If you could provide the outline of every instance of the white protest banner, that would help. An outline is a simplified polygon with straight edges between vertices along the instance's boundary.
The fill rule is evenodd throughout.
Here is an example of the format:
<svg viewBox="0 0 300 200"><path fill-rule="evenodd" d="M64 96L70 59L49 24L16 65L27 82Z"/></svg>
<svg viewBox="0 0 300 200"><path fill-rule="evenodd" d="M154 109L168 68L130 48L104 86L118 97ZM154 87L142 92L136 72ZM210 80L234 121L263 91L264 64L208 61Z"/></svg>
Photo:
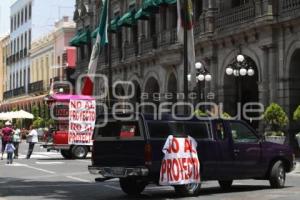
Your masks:
<svg viewBox="0 0 300 200"><path fill-rule="evenodd" d="M159 185L181 185L193 183L200 183L200 164L198 159L197 150L197 142L193 138L189 136L185 138L178 138L171 136L168 137L166 142L163 148L163 152L165 155L161 165Z"/></svg>
<svg viewBox="0 0 300 200"><path fill-rule="evenodd" d="M95 126L96 112L96 104L95 100L70 100L69 107L69 127L68 142L69 144L84 145L92 145L92 139L93 131Z"/></svg>

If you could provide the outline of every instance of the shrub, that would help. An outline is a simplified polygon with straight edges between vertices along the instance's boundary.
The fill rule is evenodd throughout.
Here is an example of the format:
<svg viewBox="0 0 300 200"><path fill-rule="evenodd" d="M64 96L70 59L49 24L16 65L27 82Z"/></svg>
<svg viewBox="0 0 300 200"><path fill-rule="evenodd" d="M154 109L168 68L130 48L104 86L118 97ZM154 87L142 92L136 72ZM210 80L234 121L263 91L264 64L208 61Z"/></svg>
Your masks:
<svg viewBox="0 0 300 200"><path fill-rule="evenodd" d="M282 107L275 103L271 103L267 108L264 113L264 120L266 123L271 129L271 131L279 131L286 126L289 120L288 119L287 115L284 111Z"/></svg>
<svg viewBox="0 0 300 200"><path fill-rule="evenodd" d="M232 118L231 115L225 112L223 112L221 116L221 118L226 119L231 119Z"/></svg>
<svg viewBox="0 0 300 200"><path fill-rule="evenodd" d="M194 115L198 117L203 117L207 116L207 113L206 113L199 109L198 109L194 111Z"/></svg>

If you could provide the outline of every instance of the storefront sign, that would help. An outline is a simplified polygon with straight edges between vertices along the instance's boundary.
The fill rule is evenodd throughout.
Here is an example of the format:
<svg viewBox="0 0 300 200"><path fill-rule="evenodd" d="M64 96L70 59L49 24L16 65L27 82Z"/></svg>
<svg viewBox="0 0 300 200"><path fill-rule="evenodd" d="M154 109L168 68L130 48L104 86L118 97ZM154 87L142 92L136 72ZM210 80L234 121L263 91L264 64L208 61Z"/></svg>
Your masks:
<svg viewBox="0 0 300 200"><path fill-rule="evenodd" d="M92 136L95 125L96 113L96 104L95 100L70 100L69 107L69 129L68 142L69 144L84 145L92 145Z"/></svg>
<svg viewBox="0 0 300 200"><path fill-rule="evenodd" d="M160 185L180 185L194 183L200 183L200 165L197 154L197 142L191 137L182 138L178 138L171 136L169 136L162 150L165 155L161 165L160 176L160 182L159 180Z"/></svg>

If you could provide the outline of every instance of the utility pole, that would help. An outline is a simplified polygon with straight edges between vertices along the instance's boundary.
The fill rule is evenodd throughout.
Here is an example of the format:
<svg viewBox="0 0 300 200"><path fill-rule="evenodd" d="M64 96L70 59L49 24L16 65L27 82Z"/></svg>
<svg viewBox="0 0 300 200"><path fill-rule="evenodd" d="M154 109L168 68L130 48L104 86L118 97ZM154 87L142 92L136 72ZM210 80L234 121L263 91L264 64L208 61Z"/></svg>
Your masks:
<svg viewBox="0 0 300 200"><path fill-rule="evenodd" d="M112 35L109 31L107 32L108 36L108 40L109 40L107 49L108 51L108 86L109 88L108 93L109 97L107 98L109 99L108 104L108 106L111 110L113 103L112 85L112 69L111 48ZM108 25L106 26L110 26L111 16L111 0L108 0Z"/></svg>
<svg viewBox="0 0 300 200"><path fill-rule="evenodd" d="M184 35L184 74L183 72L184 79L183 77L184 85L184 100L186 104L188 101L188 77L187 79L188 73L188 47L187 38L188 40L187 34L187 30L188 12L188 0L184 0ZM188 114L188 109L186 105L184 108L184 114Z"/></svg>

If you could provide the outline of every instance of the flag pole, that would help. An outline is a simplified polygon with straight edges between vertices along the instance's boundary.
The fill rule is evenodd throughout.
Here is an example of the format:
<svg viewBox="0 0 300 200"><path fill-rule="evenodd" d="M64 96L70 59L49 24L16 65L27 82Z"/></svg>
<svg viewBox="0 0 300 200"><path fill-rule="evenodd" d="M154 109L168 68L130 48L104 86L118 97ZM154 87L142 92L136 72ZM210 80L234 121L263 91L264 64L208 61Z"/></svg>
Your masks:
<svg viewBox="0 0 300 200"><path fill-rule="evenodd" d="M108 40L109 40L107 48L108 48L108 106L111 110L111 108L113 104L112 99L113 99L112 90L112 59L111 55L112 51L111 47L112 35L110 31L108 31ZM111 16L111 0L108 0L108 26L110 26Z"/></svg>
<svg viewBox="0 0 300 200"><path fill-rule="evenodd" d="M187 34L187 30L188 12L188 1L186 0L184 0L184 35L184 74L183 72L184 78L183 77L184 85L184 100L187 104L188 100L188 77L187 79L188 73L188 45L187 41L188 39ZM187 114L188 114L188 110L186 105L184 108L184 113Z"/></svg>

